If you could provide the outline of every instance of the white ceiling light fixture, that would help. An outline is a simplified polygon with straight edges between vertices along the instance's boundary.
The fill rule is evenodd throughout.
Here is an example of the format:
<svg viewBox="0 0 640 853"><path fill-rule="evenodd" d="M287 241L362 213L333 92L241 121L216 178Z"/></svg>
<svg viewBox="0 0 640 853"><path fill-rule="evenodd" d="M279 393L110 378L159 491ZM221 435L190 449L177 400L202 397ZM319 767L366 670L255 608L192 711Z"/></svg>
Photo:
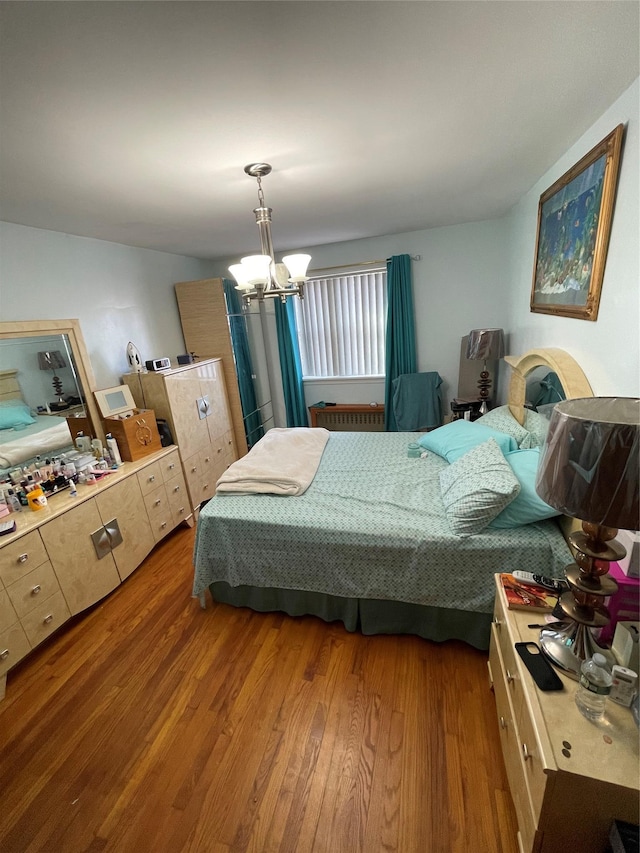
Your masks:
<svg viewBox="0 0 640 853"><path fill-rule="evenodd" d="M247 304L253 299L261 300L279 296L284 303L289 295L297 295L302 299L304 283L307 279L306 271L311 258L309 254L296 254L283 257L282 262L276 264L271 233L271 217L272 209L266 206L262 188L261 179L272 171L272 166L264 162L245 165L244 172L257 180L259 205L254 211L259 230L262 254L242 258L240 263L229 266L229 270L236 280L236 287L242 294Z"/></svg>

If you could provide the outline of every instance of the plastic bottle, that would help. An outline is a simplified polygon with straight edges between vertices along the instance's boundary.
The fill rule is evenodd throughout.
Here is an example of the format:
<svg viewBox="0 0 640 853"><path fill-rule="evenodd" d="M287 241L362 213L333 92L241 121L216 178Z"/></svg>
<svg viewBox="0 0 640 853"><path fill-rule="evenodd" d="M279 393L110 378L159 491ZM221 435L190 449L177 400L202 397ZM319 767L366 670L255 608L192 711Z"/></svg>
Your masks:
<svg viewBox="0 0 640 853"><path fill-rule="evenodd" d="M6 499L8 504L10 508L13 512L17 512L22 511L22 506L18 498L13 489L8 489L6 495Z"/></svg>
<svg viewBox="0 0 640 853"><path fill-rule="evenodd" d="M106 438L106 442L109 452L114 464L118 467L122 466L123 462L119 450L116 439L112 435L111 433L107 433Z"/></svg>
<svg viewBox="0 0 640 853"><path fill-rule="evenodd" d="M606 701L611 689L612 677L607 667L606 659L603 654L595 653L592 658L584 662L581 667L581 672L578 689L575 696L575 701L578 708L585 717L592 721L597 721L603 717Z"/></svg>

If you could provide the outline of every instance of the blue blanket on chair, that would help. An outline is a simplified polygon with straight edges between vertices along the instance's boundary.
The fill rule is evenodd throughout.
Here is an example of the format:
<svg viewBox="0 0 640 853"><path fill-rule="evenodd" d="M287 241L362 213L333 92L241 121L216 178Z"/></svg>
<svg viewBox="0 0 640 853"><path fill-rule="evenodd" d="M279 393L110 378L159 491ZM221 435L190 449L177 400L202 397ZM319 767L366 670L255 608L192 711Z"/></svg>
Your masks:
<svg viewBox="0 0 640 853"><path fill-rule="evenodd" d="M392 382L392 403L398 431L418 431L435 428L442 424L442 405L440 389L442 379L437 371L401 375Z"/></svg>

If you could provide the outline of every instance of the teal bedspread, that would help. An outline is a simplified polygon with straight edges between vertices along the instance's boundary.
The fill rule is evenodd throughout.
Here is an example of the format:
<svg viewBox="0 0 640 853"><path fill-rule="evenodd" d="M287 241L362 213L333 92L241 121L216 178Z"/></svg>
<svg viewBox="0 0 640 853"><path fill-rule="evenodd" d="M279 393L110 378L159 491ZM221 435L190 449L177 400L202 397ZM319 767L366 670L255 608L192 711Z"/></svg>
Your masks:
<svg viewBox="0 0 640 853"><path fill-rule="evenodd" d="M555 522L547 521L512 530L487 530L473 537L461 538L451 533L440 498L439 473L448 463L430 452L426 458L408 458L407 445L419 436L411 433L358 433L332 432L314 480L306 492L298 497L216 495L202 510L198 523L194 557L194 595L202 594L212 583L323 593L346 598L386 600L480 613L492 613L494 592L493 573L522 569L558 576L571 555Z"/></svg>

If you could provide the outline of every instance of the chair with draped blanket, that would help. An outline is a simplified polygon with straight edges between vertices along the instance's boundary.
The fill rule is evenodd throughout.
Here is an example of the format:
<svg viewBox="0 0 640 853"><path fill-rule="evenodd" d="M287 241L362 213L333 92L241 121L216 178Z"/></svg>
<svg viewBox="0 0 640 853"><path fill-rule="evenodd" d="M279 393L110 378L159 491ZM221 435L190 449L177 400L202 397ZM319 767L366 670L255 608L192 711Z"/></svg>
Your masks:
<svg viewBox="0 0 640 853"><path fill-rule="evenodd" d="M442 380L437 371L403 374L392 381L392 403L398 431L419 431L432 429L442 425L442 404L440 388Z"/></svg>

